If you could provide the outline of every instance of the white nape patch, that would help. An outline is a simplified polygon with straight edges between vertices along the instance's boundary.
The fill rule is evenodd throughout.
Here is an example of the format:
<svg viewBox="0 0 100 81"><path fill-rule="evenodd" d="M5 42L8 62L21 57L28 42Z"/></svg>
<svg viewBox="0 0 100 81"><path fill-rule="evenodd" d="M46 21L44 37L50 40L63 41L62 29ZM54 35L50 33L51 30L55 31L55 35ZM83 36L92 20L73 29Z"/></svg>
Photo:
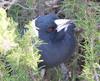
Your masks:
<svg viewBox="0 0 100 81"><path fill-rule="evenodd" d="M65 28L65 32L66 31L69 25L69 21L70 22L72 21L69 19L58 19L54 21L57 26L56 31L57 29L57 33L58 32Z"/></svg>
<svg viewBox="0 0 100 81"><path fill-rule="evenodd" d="M38 33L39 28L37 26L36 28L35 21L37 19L33 19L35 20L32 20L33 31L38 38L39 36L39 31Z"/></svg>

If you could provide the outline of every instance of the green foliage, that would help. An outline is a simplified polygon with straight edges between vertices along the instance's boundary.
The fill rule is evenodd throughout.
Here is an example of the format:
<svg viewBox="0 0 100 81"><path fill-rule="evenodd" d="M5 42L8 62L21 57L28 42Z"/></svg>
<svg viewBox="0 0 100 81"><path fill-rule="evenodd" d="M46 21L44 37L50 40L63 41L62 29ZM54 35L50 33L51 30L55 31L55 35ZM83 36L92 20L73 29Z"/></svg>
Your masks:
<svg viewBox="0 0 100 81"><path fill-rule="evenodd" d="M84 29L85 30L83 34L81 35L83 39L84 38L85 41L83 46L82 46L85 50L84 49L84 54L85 55L81 56L85 58L85 64L83 66L82 76L81 76L84 80L89 81L95 81L97 78L100 79L98 75L99 73L100 75L100 71L97 70L97 68L100 68L96 66L96 63L99 67L100 65L99 66L100 55L99 57L100 51L100 41L99 36L100 38L100 32L97 32L97 31L96 27L99 22L100 24L100 14L97 13L100 13L99 9L100 7L97 3L93 2L89 2L89 4L87 1L87 3L81 0L66 0L63 6L65 13L67 18L71 18L74 19L77 26L78 27L80 27Z"/></svg>
<svg viewBox="0 0 100 81"><path fill-rule="evenodd" d="M0 80L5 81L30 81L30 80L29 76L30 77L29 73L30 71L35 75L38 71L38 63L40 62L39 57L40 59L39 50L37 48L41 43L41 42L36 36L33 32L32 26L31 22L27 25L26 26L28 30L27 30L23 36L24 37L21 37L17 30L15 29L17 29L17 25L13 20L12 18L8 18L6 13L4 9L0 9ZM10 77L9 74L9 73L11 73ZM31 42L35 41L34 42L34 43ZM10 67L10 68L8 67L9 65Z"/></svg>
<svg viewBox="0 0 100 81"><path fill-rule="evenodd" d="M29 24L27 23L35 17L35 14L33 6L34 6L33 3L35 4L35 0L21 0L23 1L18 1L15 5L11 5L13 6L7 11L7 15L13 18L13 20L17 22L18 24L17 29L18 27L18 30L21 34L22 36L24 33L24 28L26 24Z"/></svg>
<svg viewBox="0 0 100 81"><path fill-rule="evenodd" d="M18 44L14 42L14 40L16 36L17 35L13 33L15 33L15 28L11 28L16 24L11 24L13 23L12 19L6 17L6 12L2 9L0 9L0 52L2 52L10 50ZM11 26L11 27L10 28L10 26Z"/></svg>

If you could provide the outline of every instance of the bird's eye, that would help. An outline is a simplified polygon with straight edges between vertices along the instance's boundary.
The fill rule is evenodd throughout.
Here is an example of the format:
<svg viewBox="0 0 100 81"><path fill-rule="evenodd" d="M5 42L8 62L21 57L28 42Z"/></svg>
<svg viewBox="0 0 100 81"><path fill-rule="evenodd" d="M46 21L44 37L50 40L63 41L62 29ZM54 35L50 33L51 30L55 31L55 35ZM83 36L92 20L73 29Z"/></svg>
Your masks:
<svg viewBox="0 0 100 81"><path fill-rule="evenodd" d="M47 32L53 32L57 29L54 27L49 27L47 30Z"/></svg>

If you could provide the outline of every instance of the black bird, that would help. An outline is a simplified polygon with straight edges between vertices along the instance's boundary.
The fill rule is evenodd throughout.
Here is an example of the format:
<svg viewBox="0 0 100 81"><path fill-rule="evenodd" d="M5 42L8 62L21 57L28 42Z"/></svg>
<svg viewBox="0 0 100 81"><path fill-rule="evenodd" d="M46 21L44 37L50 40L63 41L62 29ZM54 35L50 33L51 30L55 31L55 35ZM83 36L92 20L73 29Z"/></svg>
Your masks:
<svg viewBox="0 0 100 81"><path fill-rule="evenodd" d="M41 50L41 59L43 59L43 62L40 63L40 65L46 65L48 67L53 67L60 64L69 59L72 54L74 53L76 45L76 39L74 34L75 34L74 28L76 27L74 23L71 20L67 19L58 19L60 18L55 15L56 14L51 13L50 14L42 16L40 16L33 20L32 22L36 30L36 32L38 36L44 43L39 46L39 50Z"/></svg>

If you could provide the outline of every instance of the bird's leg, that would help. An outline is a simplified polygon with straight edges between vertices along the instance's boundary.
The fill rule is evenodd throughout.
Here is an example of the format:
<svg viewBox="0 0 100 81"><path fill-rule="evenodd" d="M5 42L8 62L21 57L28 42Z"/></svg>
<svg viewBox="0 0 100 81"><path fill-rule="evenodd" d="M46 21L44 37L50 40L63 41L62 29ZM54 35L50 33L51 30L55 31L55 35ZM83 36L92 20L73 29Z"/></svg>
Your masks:
<svg viewBox="0 0 100 81"><path fill-rule="evenodd" d="M63 75L63 79L64 81L68 81L68 70L64 63L62 63L61 65L60 63L61 69L61 71Z"/></svg>
<svg viewBox="0 0 100 81"><path fill-rule="evenodd" d="M43 77L44 79L44 77L46 70L47 69L41 69L40 74L42 79Z"/></svg>
<svg viewBox="0 0 100 81"><path fill-rule="evenodd" d="M44 68L42 70L41 68L40 74L42 81L50 81L47 73L48 73L48 70Z"/></svg>

